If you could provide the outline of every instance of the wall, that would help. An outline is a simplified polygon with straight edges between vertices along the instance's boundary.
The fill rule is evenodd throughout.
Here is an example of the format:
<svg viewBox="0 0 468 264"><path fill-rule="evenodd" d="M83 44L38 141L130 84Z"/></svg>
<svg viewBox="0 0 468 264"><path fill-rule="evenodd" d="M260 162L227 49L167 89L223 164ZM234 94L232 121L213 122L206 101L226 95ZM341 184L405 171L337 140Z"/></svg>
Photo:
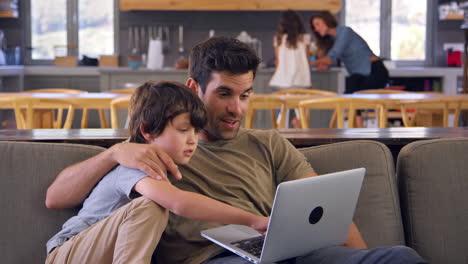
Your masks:
<svg viewBox="0 0 468 264"><path fill-rule="evenodd" d="M121 62L126 62L125 57L129 53L127 42L129 26L143 25L169 24L174 25L173 29L172 40L177 40L176 25L184 24L185 52L186 57L191 47L208 36L208 31L213 28L217 35L237 36L241 30L245 30L254 37L259 38L263 44L263 59L267 62L273 58L273 48L271 42L278 25L279 17L279 12L274 11L228 12L193 12L189 11L183 12L157 11L132 11L128 12L119 12L119 38L120 54L124 55ZM434 16L436 20L434 32L434 51L433 66L445 66L445 54L442 48L443 42L464 42L463 34L460 28L462 20L448 21L439 21L436 7ZM26 46L24 39L24 30L25 26L24 13L24 1L19 1L20 18L0 18L0 29L4 30L9 46L22 46L22 54L25 54ZM166 66L172 66L174 62L178 57L177 49L177 42L173 42L173 48L170 49L166 61ZM306 29L310 34L310 29L308 25L308 18L315 12L305 11L299 12L303 20Z"/></svg>
<svg viewBox="0 0 468 264"><path fill-rule="evenodd" d="M128 28L131 26L146 26L167 24L172 25L171 42L171 48L165 59L165 66L173 66L175 61L178 57L177 46L178 48L178 25L184 25L184 41L185 57L187 57L190 49L197 43L205 39L209 36L209 30L214 30L216 35L222 35L235 37L243 30L253 37L261 40L263 50L262 55L264 61L273 63L274 50L272 44L273 37L278 28L279 16L280 12L276 11L224 11L220 12L200 11L129 11L127 12L120 12L120 32L119 30L120 38L119 42L120 50L120 54L125 56L130 53L127 42L128 38ZM310 29L308 25L308 20L314 12L307 11L298 12L302 18L306 31L310 33Z"/></svg>
<svg viewBox="0 0 468 264"><path fill-rule="evenodd" d="M0 18L0 29L4 31L7 42L7 47L14 47L18 46L25 47L24 40L24 21L23 16L24 12L23 11L23 1L19 1L19 18Z"/></svg>
<svg viewBox="0 0 468 264"><path fill-rule="evenodd" d="M464 21L460 20L440 20L439 21L437 17L437 31L435 41L436 39L435 47L435 51L434 58L435 66L446 66L446 54L443 48L443 43L464 43L464 37L463 32L460 28Z"/></svg>

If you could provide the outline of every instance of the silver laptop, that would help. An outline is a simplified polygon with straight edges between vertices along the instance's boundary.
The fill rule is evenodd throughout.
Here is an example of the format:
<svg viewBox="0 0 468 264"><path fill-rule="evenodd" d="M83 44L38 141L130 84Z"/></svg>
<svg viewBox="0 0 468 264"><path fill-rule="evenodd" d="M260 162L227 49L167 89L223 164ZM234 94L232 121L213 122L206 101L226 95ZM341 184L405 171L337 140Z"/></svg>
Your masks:
<svg viewBox="0 0 468 264"><path fill-rule="evenodd" d="M314 177L280 183L277 189L266 235L261 234L249 227L238 225L228 225L202 231L202 236L244 258L254 263L270 263L304 255L316 249L329 246L345 244L365 173L365 168L351 170L322 175Z"/></svg>

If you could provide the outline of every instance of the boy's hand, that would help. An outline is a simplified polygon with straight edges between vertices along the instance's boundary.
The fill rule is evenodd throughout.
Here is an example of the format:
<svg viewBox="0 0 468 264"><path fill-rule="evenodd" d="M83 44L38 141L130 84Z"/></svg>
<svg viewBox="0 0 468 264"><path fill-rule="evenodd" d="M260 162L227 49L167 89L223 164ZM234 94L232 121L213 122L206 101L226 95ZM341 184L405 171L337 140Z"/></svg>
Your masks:
<svg viewBox="0 0 468 264"><path fill-rule="evenodd" d="M117 144L112 147L113 150L112 155L113 159L120 164L126 167L140 170L144 172L149 176L157 180L164 180L168 181L167 175L167 171L170 171L175 178L179 180L182 178L177 166L174 162L165 152L155 145L148 144L129 143L125 142Z"/></svg>
<svg viewBox="0 0 468 264"><path fill-rule="evenodd" d="M259 216L257 216L253 223L252 223L250 227L263 234L265 234L267 230L269 219L269 217Z"/></svg>

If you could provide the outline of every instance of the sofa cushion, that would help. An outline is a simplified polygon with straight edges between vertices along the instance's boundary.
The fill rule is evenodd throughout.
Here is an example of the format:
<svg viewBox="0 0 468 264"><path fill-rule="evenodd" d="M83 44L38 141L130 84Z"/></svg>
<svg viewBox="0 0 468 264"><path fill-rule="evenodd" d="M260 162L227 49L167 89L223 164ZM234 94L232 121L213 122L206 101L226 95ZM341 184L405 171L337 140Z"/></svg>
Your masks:
<svg viewBox="0 0 468 264"><path fill-rule="evenodd" d="M2 213L0 219L0 254L3 263L44 263L46 254L45 242L53 235L60 230L61 226L68 218L77 213L75 209L63 210L50 210L45 207L46 190L61 170L70 165L86 159L99 153L103 148L92 146L68 144L50 143L6 142L0 142L0 206Z"/></svg>
<svg viewBox="0 0 468 264"><path fill-rule="evenodd" d="M322 174L361 167L366 168L366 174L359 198L355 214L354 220L369 247L385 246L390 245L404 245L404 238L398 196L396 186L394 163L392 156L389 150L385 145L375 141L358 140L300 149L304 154L318 174Z"/></svg>
<svg viewBox="0 0 468 264"><path fill-rule="evenodd" d="M402 149L398 157L397 166L397 175L399 184L402 212L404 223L407 244L413 248L430 263L468 263L468 152L468 138L460 138L458 139L442 139L418 141L407 145Z"/></svg>

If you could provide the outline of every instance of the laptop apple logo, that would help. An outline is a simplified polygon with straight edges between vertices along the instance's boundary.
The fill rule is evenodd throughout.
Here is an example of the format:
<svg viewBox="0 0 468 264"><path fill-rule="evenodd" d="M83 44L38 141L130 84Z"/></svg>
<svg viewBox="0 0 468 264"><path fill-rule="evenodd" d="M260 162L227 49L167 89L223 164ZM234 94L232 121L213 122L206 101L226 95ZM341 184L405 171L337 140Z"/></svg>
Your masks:
<svg viewBox="0 0 468 264"><path fill-rule="evenodd" d="M323 215L323 211L324 211L322 207L321 206L317 206L319 207L314 208L311 212L309 216L309 223L312 224L317 224L315 223L319 222Z"/></svg>

